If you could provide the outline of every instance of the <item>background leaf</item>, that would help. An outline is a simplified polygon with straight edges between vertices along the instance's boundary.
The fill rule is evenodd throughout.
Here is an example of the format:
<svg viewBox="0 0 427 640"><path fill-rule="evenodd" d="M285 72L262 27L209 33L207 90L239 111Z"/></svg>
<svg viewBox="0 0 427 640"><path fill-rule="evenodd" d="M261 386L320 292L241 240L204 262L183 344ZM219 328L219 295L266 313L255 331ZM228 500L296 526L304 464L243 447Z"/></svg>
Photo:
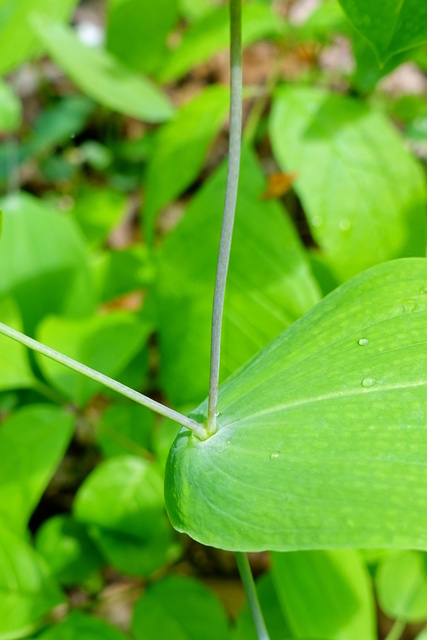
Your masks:
<svg viewBox="0 0 427 640"><path fill-rule="evenodd" d="M43 22L37 19L34 23L34 28L44 46L57 64L77 85L84 93L114 111L150 122L161 122L171 117L173 113L173 108L164 94L154 84L140 75L135 75L120 64L113 56L102 50L88 47L79 41L73 30L64 25L57 23Z"/></svg>
<svg viewBox="0 0 427 640"><path fill-rule="evenodd" d="M383 0L379 3L374 4L366 0L338 0L357 30L361 32L372 45L381 63L385 62L395 54L420 44L427 42L427 4L422 0Z"/></svg>
<svg viewBox="0 0 427 640"><path fill-rule="evenodd" d="M0 338L0 390L15 389L24 388L33 386L35 379L31 370L27 352L27 349L20 344L2 336ZM9 298L5 298L0 301L0 321L9 326L19 331L22 331L22 324L19 311L15 302Z"/></svg>
<svg viewBox="0 0 427 640"><path fill-rule="evenodd" d="M218 432L203 443L182 429L172 449L166 470L166 504L172 525L206 544L232 550L282 550L351 547L422 547L427 543L424 513L424 468L422 464L427 420L425 397L427 344L427 262L423 259L407 259L384 264L363 273L338 289L264 349L220 388ZM206 403L197 409L194 415L207 416Z"/></svg>
<svg viewBox="0 0 427 640"><path fill-rule="evenodd" d="M40 635L40 640L126 640L127 636L100 619L80 612L72 612L70 616L63 622L50 628Z"/></svg>
<svg viewBox="0 0 427 640"><path fill-rule="evenodd" d="M286 87L277 92L270 120L270 132L274 154L283 171L296 172L300 176L293 186L301 200L314 240L320 247L324 257L338 279L344 280L377 263L399 257L425 255L426 237L426 198L425 179L419 166L406 149L403 142L382 114L357 101L314 88Z"/></svg>
<svg viewBox="0 0 427 640"><path fill-rule="evenodd" d="M386 558L380 565L376 574L376 587L381 608L389 617L411 622L417 622L427 619L427 557L425 553L414 551L404 551Z"/></svg>
<svg viewBox="0 0 427 640"><path fill-rule="evenodd" d="M34 509L41 497L50 479L63 456L72 436L73 430L73 417L60 408L39 405L33 405L19 409L0 425L0 449L3 459L0 469L0 516L1 524L16 533L22 534Z"/></svg>

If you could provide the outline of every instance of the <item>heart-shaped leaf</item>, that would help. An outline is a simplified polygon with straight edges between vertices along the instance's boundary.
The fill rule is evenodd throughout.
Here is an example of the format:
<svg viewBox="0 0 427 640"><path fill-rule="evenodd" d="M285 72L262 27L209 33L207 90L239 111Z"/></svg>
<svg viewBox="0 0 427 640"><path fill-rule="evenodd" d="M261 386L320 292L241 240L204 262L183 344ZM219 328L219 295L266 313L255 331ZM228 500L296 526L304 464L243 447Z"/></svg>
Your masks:
<svg viewBox="0 0 427 640"><path fill-rule="evenodd" d="M381 2L373 2L369 0L339 0L341 5L356 28L370 43L374 49L380 62L384 63L395 54L427 41L427 5L425 0L381 0Z"/></svg>
<svg viewBox="0 0 427 640"><path fill-rule="evenodd" d="M363 273L333 292L293 326L266 347L220 388L218 432L203 442L182 429L172 448L166 471L166 504L173 526L205 544L232 550L282 550L351 547L425 547L427 543L427 516L425 498L427 439L427 260L414 258L388 262ZM207 403L197 409L196 414L207 415Z"/></svg>

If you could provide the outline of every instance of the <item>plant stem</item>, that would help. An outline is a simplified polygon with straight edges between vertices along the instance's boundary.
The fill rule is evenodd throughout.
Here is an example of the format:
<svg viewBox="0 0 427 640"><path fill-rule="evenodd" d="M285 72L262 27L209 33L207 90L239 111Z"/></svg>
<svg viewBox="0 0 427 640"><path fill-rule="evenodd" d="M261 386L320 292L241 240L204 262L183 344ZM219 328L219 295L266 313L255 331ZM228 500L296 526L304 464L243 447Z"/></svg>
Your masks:
<svg viewBox="0 0 427 640"><path fill-rule="evenodd" d="M401 620L396 620L393 626L387 636L385 640L400 640L401 637L406 626L406 623Z"/></svg>
<svg viewBox="0 0 427 640"><path fill-rule="evenodd" d="M242 552L235 553L238 568L245 591L246 596L258 637L258 640L269 640L269 637L260 606L252 573L247 554Z"/></svg>
<svg viewBox="0 0 427 640"><path fill-rule="evenodd" d="M221 337L225 292L236 206L240 166L242 127L242 59L241 28L241 0L230 0L230 42L231 86L229 152L227 183L217 270L213 306L212 320L209 398L207 429L208 435L213 435L217 428L216 424L220 365Z"/></svg>
<svg viewBox="0 0 427 640"><path fill-rule="evenodd" d="M185 416L138 392L70 358L5 325L0 322L0 333L57 362L99 383L173 421L178 423L192 431L195 436L202 440L207 438L206 430L204 426Z"/></svg>

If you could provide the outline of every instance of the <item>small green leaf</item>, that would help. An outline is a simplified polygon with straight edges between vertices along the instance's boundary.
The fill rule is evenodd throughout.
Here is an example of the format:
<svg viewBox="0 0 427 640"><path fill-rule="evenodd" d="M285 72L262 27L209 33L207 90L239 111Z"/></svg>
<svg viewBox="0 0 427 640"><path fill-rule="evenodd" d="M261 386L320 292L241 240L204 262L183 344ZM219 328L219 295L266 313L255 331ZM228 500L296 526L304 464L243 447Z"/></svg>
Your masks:
<svg viewBox="0 0 427 640"><path fill-rule="evenodd" d="M11 295L17 301L23 320L26 333L32 333L35 326L45 314L58 313L74 316L86 314L92 310L94 305L93 286L90 275L88 259L83 241L78 230L70 219L56 212L47 205L26 194L22 193L2 199L1 205L4 211L3 232L0 241L0 297Z"/></svg>
<svg viewBox="0 0 427 640"><path fill-rule="evenodd" d="M410 48L427 42L427 5L424 0L383 0L373 3L368 0L339 0L343 8L356 28L370 43L374 49L380 62L384 63L395 54Z"/></svg>
<svg viewBox="0 0 427 640"><path fill-rule="evenodd" d="M169 576L150 587L136 605L132 625L132 631L136 640L145 640L149 638L169 638L177 640L228 640L230 636L226 615L219 601L202 583L190 578L181 576Z"/></svg>
<svg viewBox="0 0 427 640"><path fill-rule="evenodd" d="M84 93L113 110L149 122L161 122L170 118L173 114L173 109L168 99L153 83L139 75L135 75L120 64L113 56L102 50L91 48L81 43L71 28L58 23L54 24L34 19L34 28L44 46L57 64L63 69Z"/></svg>
<svg viewBox="0 0 427 640"><path fill-rule="evenodd" d="M383 114L356 100L314 88L302 87L281 87L275 97L270 122L270 133L275 156L283 171L296 172L299 177L293 185L301 200L313 236L335 276L342 281L379 262L407 256L424 256L426 243L426 191L425 178L420 167L407 150L402 140Z"/></svg>
<svg viewBox="0 0 427 640"><path fill-rule="evenodd" d="M0 132L7 132L16 130L20 123L22 114L21 113L22 108L20 101L10 86L0 79Z"/></svg>
<svg viewBox="0 0 427 640"><path fill-rule="evenodd" d="M27 544L4 529L0 528L0 640L14 640L28 635L46 614L57 605L65 600L58 586L49 573L47 566L42 558Z"/></svg>
<svg viewBox="0 0 427 640"><path fill-rule="evenodd" d="M377 639L375 613L375 602L370 578L358 552L350 550L338 551L310 551L273 554L272 576L284 615L294 638L321 638L327 640L361 640L372 640Z"/></svg>
<svg viewBox="0 0 427 640"><path fill-rule="evenodd" d="M40 46L31 26L29 18L34 12L43 17L47 16L52 20L68 20L78 0L1 0L0 5L0 75L5 75L24 62L30 59L41 50Z"/></svg>
<svg viewBox="0 0 427 640"><path fill-rule="evenodd" d="M20 344L2 336L0 338L0 390L19 389L33 386L35 379L32 372L29 361L26 348ZM16 304L11 298L5 298L0 301L0 321L18 331L22 331L20 314Z"/></svg>
<svg viewBox="0 0 427 640"><path fill-rule="evenodd" d="M376 576L376 587L381 608L388 616L409 622L419 622L427 619L427 554L415 551L404 551L388 557L380 564Z"/></svg>
<svg viewBox="0 0 427 640"><path fill-rule="evenodd" d="M155 73L167 52L167 35L174 26L178 16L178 0L158 0L154 3L150 0L109 0L108 5L107 38L107 49L130 68L138 72Z"/></svg>
<svg viewBox="0 0 427 640"><path fill-rule="evenodd" d="M427 469L422 465L426 452L427 402L427 260L405 259L383 264L361 274L333 292L304 317L265 348L220 388L218 432L202 443L183 428L172 448L166 471L166 506L173 525L204 544L232 550L288 550L351 547L372 548L426 547L427 541L427 514L424 510ZM195 415L207 416L207 402L197 408Z"/></svg>
<svg viewBox="0 0 427 640"><path fill-rule="evenodd" d="M64 454L73 433L73 417L61 409L42 405L32 405L18 410L0 426L0 450L2 454L2 463L0 467L0 520L16 533L22 534L33 511Z"/></svg>
<svg viewBox="0 0 427 640"><path fill-rule="evenodd" d="M77 585L86 580L98 569L104 564L104 560L89 536L85 525L68 516L56 516L46 521L37 532L36 541L36 549L50 567L52 573L62 585Z"/></svg>
<svg viewBox="0 0 427 640"><path fill-rule="evenodd" d="M78 320L55 317L49 317L39 325L37 336L41 342L108 376L117 376L137 353L145 341L150 327L129 313L123 312L116 312L105 315L94 316L88 319ZM87 403L90 398L102 388L100 384L70 370L50 359L37 355L39 366L48 380L58 389L81 406Z"/></svg>
<svg viewBox="0 0 427 640"><path fill-rule="evenodd" d="M154 150L151 160L148 166L146 182L146 197L144 205L144 222L149 238L152 237L155 216L160 212L162 208L183 192L197 177L202 167L210 145L217 134L227 114L229 106L229 91L220 85L207 88L196 98L180 109L176 117L172 121L161 128L156 138ZM197 128L193 125L197 121Z"/></svg>
<svg viewBox="0 0 427 640"><path fill-rule="evenodd" d="M146 456L147 452L151 445L151 436L154 424L154 416L153 412L142 406L134 404L115 404L107 409L103 414L100 420L98 430L98 443L104 456L111 457L127 454Z"/></svg>
<svg viewBox="0 0 427 640"><path fill-rule="evenodd" d="M127 640L127 636L97 617L91 616L78 612L72 612L70 616L65 621L58 625L51 627L39 636L37 640Z"/></svg>

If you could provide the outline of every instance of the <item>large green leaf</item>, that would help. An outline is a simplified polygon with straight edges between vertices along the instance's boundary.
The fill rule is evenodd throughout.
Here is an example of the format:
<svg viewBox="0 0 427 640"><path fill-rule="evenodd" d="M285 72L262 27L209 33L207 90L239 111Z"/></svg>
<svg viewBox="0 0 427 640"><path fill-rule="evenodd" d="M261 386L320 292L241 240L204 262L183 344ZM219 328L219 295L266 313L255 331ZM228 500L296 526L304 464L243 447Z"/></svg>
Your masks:
<svg viewBox="0 0 427 640"><path fill-rule="evenodd" d="M427 402L427 260L405 259L379 265L341 286L269 345L220 388L218 432L203 442L183 429L172 447L166 471L166 505L173 525L203 543L232 550L288 550L351 547L427 547L427 516L425 506ZM206 402L194 414L207 416Z"/></svg>
<svg viewBox="0 0 427 640"><path fill-rule="evenodd" d="M26 348L22 345L9 339L4 336L0 336L0 390L16 389L34 386L35 379L31 370L29 362ZM22 331L21 320L18 308L15 302L9 298L5 298L0 301L0 321L9 326L19 331Z"/></svg>
<svg viewBox="0 0 427 640"><path fill-rule="evenodd" d="M40 499L50 479L64 454L72 435L73 420L71 415L58 408L41 405L33 405L20 409L2 424L0 430L0 449L2 457L2 463L0 467L0 519L2 524L17 533L22 534L34 508Z"/></svg>
<svg viewBox="0 0 427 640"><path fill-rule="evenodd" d="M0 640L14 640L28 635L46 614L54 607L62 602L64 598L57 584L50 575L46 564L30 546L4 529L0 527Z"/></svg>
<svg viewBox="0 0 427 640"><path fill-rule="evenodd" d="M194 66L205 62L216 53L227 48L229 41L229 20L228 7L224 6L209 12L188 29L179 45L167 59L159 75L163 81L170 81L178 78L189 72ZM266 37L277 37L284 34L285 24L267 3L259 2L249 4L244 4L242 8L242 31L243 45L247 46Z"/></svg>
<svg viewBox="0 0 427 640"><path fill-rule="evenodd" d="M260 196L265 188L264 178L253 155L245 149L242 160L239 195L225 306L223 334L221 375L223 379L243 364L265 344L309 309L318 301L319 295L305 255L290 219L277 203L262 201ZM159 339L161 362L160 376L162 384L171 399L177 404L197 402L203 398L208 388L212 294L214 287L221 221L220 209L222 205L226 179L226 166L222 165L193 200L182 222L167 239L162 248L156 292L158 307Z"/></svg>
<svg viewBox="0 0 427 640"><path fill-rule="evenodd" d="M38 21L34 21L34 27L42 43L54 60L61 68L77 85L82 91L105 106L120 113L138 118L150 122L160 122L171 117L173 113L173 108L164 94L152 83L147 79L133 73L119 63L113 56L102 50L91 48L81 43L72 29L62 24Z"/></svg>
<svg viewBox="0 0 427 640"><path fill-rule="evenodd" d="M299 177L294 186L301 200L314 238L337 277L344 280L377 263L400 257L425 255L426 237L426 198L425 179L419 166L406 149L402 139L383 115L358 101L314 88L286 87L279 90L274 101L270 124L270 131L274 154L283 170L297 172Z"/></svg>
<svg viewBox="0 0 427 640"><path fill-rule="evenodd" d="M37 336L40 341L109 376L118 376L142 347L148 335L150 327L131 314L124 312L115 312L105 315L93 316L87 319L78 320L56 317L50 317L43 321L39 328ZM65 395L80 405L84 405L102 387L97 383L80 375L43 356L37 355L40 367L48 380Z"/></svg>
<svg viewBox="0 0 427 640"><path fill-rule="evenodd" d="M107 48L128 66L138 72L154 73L167 52L166 39L169 32L176 22L178 15L178 0L158 0L154 3L150 0L108 0Z"/></svg>
<svg viewBox="0 0 427 640"><path fill-rule="evenodd" d="M185 190L197 177L202 167L210 145L217 134L227 114L229 102L229 91L223 86L212 86L205 89L199 96L183 107L172 121L161 128L156 138L154 151L148 167L145 187L144 222L148 237L151 238L155 215L166 205Z"/></svg>
<svg viewBox="0 0 427 640"><path fill-rule="evenodd" d="M425 0L382 0L374 3L369 0L339 0L343 8L356 28L370 43L374 49L380 62L384 63L395 54L420 44L427 42L427 5Z"/></svg>
<svg viewBox="0 0 427 640"><path fill-rule="evenodd" d="M73 222L32 197L23 193L5 198L1 204L4 211L3 232L0 241L0 296L11 295L18 303L23 319L26 332L32 332L38 321L47 313L58 313L72 315L82 315L93 309L93 286L90 275L88 261L83 241Z"/></svg>
<svg viewBox="0 0 427 640"><path fill-rule="evenodd" d="M182 576L169 576L150 587L136 605L132 625L133 634L136 640L145 640L151 638L172 638L178 640L228 640L229 636L228 622L225 612L217 598L202 583L190 578Z"/></svg>
<svg viewBox="0 0 427 640"><path fill-rule="evenodd" d="M0 75L6 74L30 58L41 49L30 23L30 18L33 13L43 16L47 16L53 20L67 20L71 14L78 0L0 0Z"/></svg>
<svg viewBox="0 0 427 640"><path fill-rule="evenodd" d="M359 553L352 550L310 551L273 554L272 576L283 613L294 638L321 638L325 640L376 640L375 603L371 581Z"/></svg>

